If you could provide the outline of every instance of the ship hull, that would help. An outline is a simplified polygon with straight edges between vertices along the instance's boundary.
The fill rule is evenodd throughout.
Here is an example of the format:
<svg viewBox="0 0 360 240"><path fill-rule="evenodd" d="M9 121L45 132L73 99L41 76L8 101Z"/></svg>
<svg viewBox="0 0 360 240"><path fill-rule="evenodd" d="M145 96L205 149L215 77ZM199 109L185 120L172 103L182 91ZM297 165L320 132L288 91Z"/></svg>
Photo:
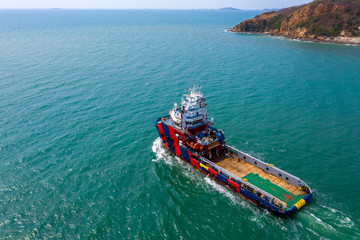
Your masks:
<svg viewBox="0 0 360 240"><path fill-rule="evenodd" d="M301 203L296 204L290 208L286 209L286 210L278 208L277 206L265 200L253 192L249 191L243 187L228 175L222 174L222 171L217 170L202 163L203 157L198 156L185 147L179 144L179 137L182 137L184 133L181 132L166 124L159 118L155 123L155 127L157 128L159 135L166 149L174 155L180 158L184 161L189 164L206 174L232 189L234 191L242 195L246 199L263 208L265 208L277 214L283 215L287 215L292 214L296 212L308 202L312 196L312 191L306 196L302 198Z"/></svg>

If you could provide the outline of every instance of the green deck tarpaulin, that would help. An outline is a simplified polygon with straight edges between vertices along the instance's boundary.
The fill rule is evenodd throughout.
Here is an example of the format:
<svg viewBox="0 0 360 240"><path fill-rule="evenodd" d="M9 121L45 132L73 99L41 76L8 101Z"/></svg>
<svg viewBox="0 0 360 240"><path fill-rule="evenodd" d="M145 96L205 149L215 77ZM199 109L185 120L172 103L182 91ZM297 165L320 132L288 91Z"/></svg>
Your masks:
<svg viewBox="0 0 360 240"><path fill-rule="evenodd" d="M247 181L262 190L287 203L287 206L290 207L294 204L298 202L303 196L301 195L295 195L275 184L274 184L268 180L261 177L257 174L251 173L242 178L248 179L247 180Z"/></svg>

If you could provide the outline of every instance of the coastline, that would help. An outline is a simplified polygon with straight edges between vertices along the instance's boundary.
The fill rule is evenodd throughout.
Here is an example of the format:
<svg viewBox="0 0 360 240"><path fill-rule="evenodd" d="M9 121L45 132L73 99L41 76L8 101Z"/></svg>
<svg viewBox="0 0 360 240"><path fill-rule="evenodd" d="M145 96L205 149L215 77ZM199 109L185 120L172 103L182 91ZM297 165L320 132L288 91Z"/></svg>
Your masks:
<svg viewBox="0 0 360 240"><path fill-rule="evenodd" d="M228 32L236 33L255 34L263 34L271 36L282 37L293 40L304 41L310 42L327 43L337 44L346 45L351 45L360 46L360 37L344 37L340 36L336 37L320 37L322 36L312 38L298 37L296 37L289 35L278 34L269 32L259 32L239 31L235 31L231 28L227 29Z"/></svg>

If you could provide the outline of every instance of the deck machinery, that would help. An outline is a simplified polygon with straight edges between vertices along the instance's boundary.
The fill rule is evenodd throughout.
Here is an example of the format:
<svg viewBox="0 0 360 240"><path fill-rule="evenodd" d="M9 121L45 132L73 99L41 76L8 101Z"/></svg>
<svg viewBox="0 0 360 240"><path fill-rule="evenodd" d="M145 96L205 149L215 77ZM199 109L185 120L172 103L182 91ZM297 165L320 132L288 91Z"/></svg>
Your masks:
<svg viewBox="0 0 360 240"><path fill-rule="evenodd" d="M180 107L175 103L173 108L168 115L158 118L155 123L156 127L165 147L173 154L224 184L256 204L269 210L284 215L292 214L301 208L308 202L312 195L312 191L306 183L297 177L278 168L271 164L266 163L239 150L226 144L224 133L213 126L214 120L208 118L205 100L201 91L201 87L198 87L194 84L193 88L187 90L188 92L182 99Z"/></svg>

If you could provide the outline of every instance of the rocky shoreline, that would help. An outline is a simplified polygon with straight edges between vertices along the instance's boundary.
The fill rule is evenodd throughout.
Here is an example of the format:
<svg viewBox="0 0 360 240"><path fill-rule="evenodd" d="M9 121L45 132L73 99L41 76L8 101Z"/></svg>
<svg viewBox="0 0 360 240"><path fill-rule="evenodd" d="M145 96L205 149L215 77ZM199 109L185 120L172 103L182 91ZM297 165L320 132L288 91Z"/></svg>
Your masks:
<svg viewBox="0 0 360 240"><path fill-rule="evenodd" d="M316 37L312 38L300 37L296 37L288 35L277 34L269 32L251 32L241 31L243 32L237 31L232 31L234 30L230 28L226 30L229 32L237 33L256 34L263 34L271 36L279 37L283 37L288 39L301 41L308 42L312 42L329 43L347 45L360 45L360 37Z"/></svg>

